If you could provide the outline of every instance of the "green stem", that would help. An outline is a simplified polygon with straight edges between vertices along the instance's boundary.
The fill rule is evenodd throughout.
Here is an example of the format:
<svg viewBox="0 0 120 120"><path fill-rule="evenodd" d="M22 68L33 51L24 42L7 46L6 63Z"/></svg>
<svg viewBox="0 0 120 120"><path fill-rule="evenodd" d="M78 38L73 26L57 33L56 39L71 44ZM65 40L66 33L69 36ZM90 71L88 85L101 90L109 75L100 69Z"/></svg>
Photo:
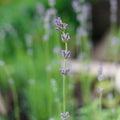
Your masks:
<svg viewBox="0 0 120 120"><path fill-rule="evenodd" d="M99 102L99 109L101 115L102 107L102 93L100 93Z"/></svg>
<svg viewBox="0 0 120 120"><path fill-rule="evenodd" d="M66 79L66 75L63 75L63 111L65 114L66 110L66 87L65 89L66 86L66 82L65 84ZM64 69L66 69L66 63L67 61L64 57ZM67 43L65 41L65 51L69 50L68 49Z"/></svg>
<svg viewBox="0 0 120 120"><path fill-rule="evenodd" d="M68 48L67 43L65 43L65 49L67 52Z"/></svg>
<svg viewBox="0 0 120 120"><path fill-rule="evenodd" d="M63 75L63 111L65 114L66 108L66 101L65 94L66 96L65 87L65 81L66 77L67 76Z"/></svg>
<svg viewBox="0 0 120 120"><path fill-rule="evenodd" d="M12 82L14 83L10 83L10 86L13 97L14 106L14 110L15 120L20 120L20 111L18 97L16 87L14 81ZM9 72L7 68L5 67L4 69L9 79L11 77Z"/></svg>

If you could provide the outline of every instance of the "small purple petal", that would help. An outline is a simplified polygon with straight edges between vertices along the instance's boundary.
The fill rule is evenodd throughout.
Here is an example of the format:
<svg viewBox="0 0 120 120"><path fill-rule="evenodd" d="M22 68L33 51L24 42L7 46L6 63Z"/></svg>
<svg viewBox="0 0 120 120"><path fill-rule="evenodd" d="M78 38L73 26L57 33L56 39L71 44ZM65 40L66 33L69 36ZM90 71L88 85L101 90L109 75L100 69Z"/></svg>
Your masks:
<svg viewBox="0 0 120 120"><path fill-rule="evenodd" d="M60 52L62 56L66 59L70 58L71 52L69 51L61 50L61 52Z"/></svg>
<svg viewBox="0 0 120 120"><path fill-rule="evenodd" d="M68 68L67 67L65 71L66 73L66 74L71 70Z"/></svg>
<svg viewBox="0 0 120 120"><path fill-rule="evenodd" d="M60 25L62 22L61 18L59 17L58 17L55 22L56 25Z"/></svg>
<svg viewBox="0 0 120 120"><path fill-rule="evenodd" d="M68 119L70 116L69 112L66 112L66 118Z"/></svg>
<svg viewBox="0 0 120 120"><path fill-rule="evenodd" d="M70 70L69 68L65 68L67 69L62 69L60 70L61 74L66 75L67 75Z"/></svg>
<svg viewBox="0 0 120 120"><path fill-rule="evenodd" d="M65 50L61 50L60 52L62 56L65 56Z"/></svg>
<svg viewBox="0 0 120 120"><path fill-rule="evenodd" d="M62 34L61 37L62 41L66 42L70 40L70 36L69 33L64 34L66 33Z"/></svg>
<svg viewBox="0 0 120 120"><path fill-rule="evenodd" d="M66 59L70 58L71 54L70 50L69 52L68 50L65 57Z"/></svg>
<svg viewBox="0 0 120 120"><path fill-rule="evenodd" d="M56 30L61 31L61 27L59 25L58 27L57 25Z"/></svg>
<svg viewBox="0 0 120 120"><path fill-rule="evenodd" d="M67 28L68 24L64 23L63 22L61 26L62 28L63 29L65 30Z"/></svg>
<svg viewBox="0 0 120 120"><path fill-rule="evenodd" d="M63 120L68 120L68 119L70 116L69 112L65 112L67 113L62 113L60 114L62 119Z"/></svg>

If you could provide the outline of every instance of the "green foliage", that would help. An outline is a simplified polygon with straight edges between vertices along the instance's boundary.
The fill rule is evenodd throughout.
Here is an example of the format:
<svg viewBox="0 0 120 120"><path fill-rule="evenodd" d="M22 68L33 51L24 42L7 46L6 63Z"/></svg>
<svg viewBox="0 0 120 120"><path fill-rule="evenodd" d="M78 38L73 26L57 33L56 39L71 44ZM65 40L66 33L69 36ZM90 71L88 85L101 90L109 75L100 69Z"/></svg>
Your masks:
<svg viewBox="0 0 120 120"><path fill-rule="evenodd" d="M61 61L59 54L53 52L56 47L63 48L63 43L59 41L59 34L55 30L54 26L50 26L50 37L48 41L44 41L43 38L46 32L44 29L44 20L37 18L36 5L40 2L44 4L45 10L49 8L47 0L25 0L21 1L15 0L8 3L1 4L0 9L0 62L4 61L5 64L2 67L0 64L0 89L3 94L4 98L9 98L11 98L13 103L14 104L10 106L12 110L10 112L7 116L1 116L0 120L9 120L13 119L20 120L19 116L26 116L26 119L33 120L48 120L49 118L53 118L56 120L60 120L60 116L62 105L62 77L59 72ZM67 79L67 83L66 87L67 91L67 109L70 113L71 117L70 120L99 120L102 115L102 120L112 120L120 118L119 114L120 110L117 106L119 103L119 95L114 88L113 84L108 81L102 83L106 91L103 95L104 99L103 99L102 103L107 108L102 111L101 115L98 115L97 111L98 107L98 98L97 89L100 84L95 84L94 88L92 88L93 82L94 84L95 76L90 75L89 71L82 71L81 74L76 76L71 74ZM69 31L71 35L71 41L69 45L70 49L74 51L75 44L75 30L78 23L77 23L75 19L75 15L71 6L71 0L66 0L66 4L61 0L57 0L57 5L55 6L58 10L58 14L70 25ZM77 80L80 80L78 85L81 89L82 99L83 101L81 109L78 104L80 103L78 96L75 96L75 91ZM90 60L89 57L89 48L86 44L89 38L85 37L83 41L82 47L86 52L88 56L82 61L87 62ZM108 101L107 94L112 91L115 96L112 101ZM53 79L56 81L57 91L55 92L51 82ZM26 41L26 37L31 40L32 38L32 43L30 46L26 43L31 41ZM119 45L116 46L117 56L119 52ZM14 79L14 83L11 86L10 79ZM120 32L118 30L117 36L120 36ZM93 94L97 94L97 96L93 97ZM115 107L114 111L111 110ZM9 95L12 94L12 98ZM5 99L5 103L7 100Z"/></svg>

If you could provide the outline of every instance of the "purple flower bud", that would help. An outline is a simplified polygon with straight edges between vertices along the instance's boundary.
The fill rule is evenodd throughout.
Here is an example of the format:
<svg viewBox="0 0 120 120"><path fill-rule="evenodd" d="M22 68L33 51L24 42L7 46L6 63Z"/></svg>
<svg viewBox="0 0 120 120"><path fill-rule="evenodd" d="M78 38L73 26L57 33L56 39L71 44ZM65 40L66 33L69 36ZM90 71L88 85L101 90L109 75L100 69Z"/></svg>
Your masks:
<svg viewBox="0 0 120 120"><path fill-rule="evenodd" d="M61 50L61 55L66 59L70 58L70 56L71 52L69 51Z"/></svg>
<svg viewBox="0 0 120 120"><path fill-rule="evenodd" d="M70 117L69 112L64 113L66 114L62 113L60 114L62 119L62 120L66 120Z"/></svg>
<svg viewBox="0 0 120 120"><path fill-rule="evenodd" d="M56 30L61 31L63 31L67 28L68 24L64 23L59 24L61 25L57 25Z"/></svg>
<svg viewBox="0 0 120 120"><path fill-rule="evenodd" d="M61 31L61 29L62 31L61 26L57 26L56 29L56 30Z"/></svg>
<svg viewBox="0 0 120 120"><path fill-rule="evenodd" d="M67 69L62 69L60 70L61 74L66 75L67 75L70 70L69 68L65 68Z"/></svg>
<svg viewBox="0 0 120 120"><path fill-rule="evenodd" d="M70 116L69 112L66 112L66 118L69 118Z"/></svg>
<svg viewBox="0 0 120 120"><path fill-rule="evenodd" d="M67 28L68 24L64 23L62 23L61 26L62 29L65 30Z"/></svg>
<svg viewBox="0 0 120 120"><path fill-rule="evenodd" d="M61 36L62 41L65 42L66 42L70 40L70 36L69 33L65 33L67 34L63 33Z"/></svg>
<svg viewBox="0 0 120 120"><path fill-rule="evenodd" d="M63 31L67 28L68 24L62 22L61 18L59 16L55 21L56 27L57 25L56 30L61 31Z"/></svg>
<svg viewBox="0 0 120 120"><path fill-rule="evenodd" d="M60 17L58 17L55 22L56 25L61 25L62 23L62 21Z"/></svg>

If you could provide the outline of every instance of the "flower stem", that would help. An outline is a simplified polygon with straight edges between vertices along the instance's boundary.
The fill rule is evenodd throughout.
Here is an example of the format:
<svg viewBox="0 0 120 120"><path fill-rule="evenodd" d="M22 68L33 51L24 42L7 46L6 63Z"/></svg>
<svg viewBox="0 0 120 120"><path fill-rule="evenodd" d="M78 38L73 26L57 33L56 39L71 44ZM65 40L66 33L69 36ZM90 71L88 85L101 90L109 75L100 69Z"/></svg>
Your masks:
<svg viewBox="0 0 120 120"><path fill-rule="evenodd" d="M63 75L63 111L65 114L66 108L66 100L65 95L66 97L65 86L65 81L66 77L67 76Z"/></svg>
<svg viewBox="0 0 120 120"><path fill-rule="evenodd" d="M65 114L66 108L66 84L65 83L66 79L66 75L63 75L63 111ZM68 47L67 48L67 43L65 41L65 51L67 51ZM64 59L64 68L66 68L66 62L67 62L65 58Z"/></svg>
<svg viewBox="0 0 120 120"><path fill-rule="evenodd" d="M102 93L100 93L99 100L99 108L100 114L101 116L102 106Z"/></svg>

